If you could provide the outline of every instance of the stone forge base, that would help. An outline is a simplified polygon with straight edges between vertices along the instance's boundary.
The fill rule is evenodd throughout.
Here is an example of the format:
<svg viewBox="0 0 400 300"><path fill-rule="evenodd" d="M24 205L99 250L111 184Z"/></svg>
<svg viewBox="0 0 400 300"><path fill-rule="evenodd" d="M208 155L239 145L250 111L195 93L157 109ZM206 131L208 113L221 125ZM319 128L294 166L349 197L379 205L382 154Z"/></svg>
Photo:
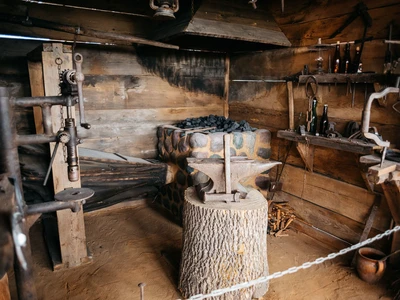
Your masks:
<svg viewBox="0 0 400 300"><path fill-rule="evenodd" d="M195 188L191 187L186 190L183 217L183 250L180 271L179 288L185 298L199 294L206 294L214 290L227 287L268 275L267 246L267 238L268 206L267 202L260 192L252 189L248 195L248 199L244 199L239 203L227 203L219 202L203 203L198 197ZM212 299L229 299L242 300L262 297L268 290L268 282L255 286L226 294Z"/></svg>

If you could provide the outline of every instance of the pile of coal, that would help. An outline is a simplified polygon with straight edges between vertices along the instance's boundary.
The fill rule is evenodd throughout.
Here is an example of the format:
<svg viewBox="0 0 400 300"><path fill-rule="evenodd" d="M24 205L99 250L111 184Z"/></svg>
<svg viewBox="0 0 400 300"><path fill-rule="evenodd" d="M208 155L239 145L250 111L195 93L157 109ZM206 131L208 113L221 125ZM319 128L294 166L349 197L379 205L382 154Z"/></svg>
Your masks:
<svg viewBox="0 0 400 300"><path fill-rule="evenodd" d="M223 116L210 115L205 117L193 118L188 118L182 121L175 125L176 126L183 129L192 129L199 128L216 127L207 132L225 132L229 133L234 132L255 131L257 129L250 126L248 122L244 120L237 122Z"/></svg>

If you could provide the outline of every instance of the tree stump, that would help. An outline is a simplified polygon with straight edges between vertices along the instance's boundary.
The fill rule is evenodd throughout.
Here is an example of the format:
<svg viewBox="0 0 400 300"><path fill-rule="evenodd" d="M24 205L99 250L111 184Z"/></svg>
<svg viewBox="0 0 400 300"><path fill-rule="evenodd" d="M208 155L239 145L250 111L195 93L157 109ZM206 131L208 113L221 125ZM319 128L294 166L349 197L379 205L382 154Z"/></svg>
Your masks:
<svg viewBox="0 0 400 300"><path fill-rule="evenodd" d="M268 275L267 244L268 204L264 197L256 190L251 190L247 198L238 203L211 202L203 203L198 197L195 188L191 187L186 190L183 217L183 250L180 271L179 288L185 298L200 294L206 294L216 289L224 288ZM267 292L269 283L267 282L252 287L228 293L212 299L245 299L260 298Z"/></svg>

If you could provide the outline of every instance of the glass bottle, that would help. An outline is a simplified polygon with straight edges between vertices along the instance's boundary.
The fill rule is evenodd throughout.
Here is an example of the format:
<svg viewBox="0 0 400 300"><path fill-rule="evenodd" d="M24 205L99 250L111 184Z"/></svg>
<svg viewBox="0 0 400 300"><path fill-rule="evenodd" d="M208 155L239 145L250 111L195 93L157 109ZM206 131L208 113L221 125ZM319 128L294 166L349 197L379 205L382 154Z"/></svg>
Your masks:
<svg viewBox="0 0 400 300"><path fill-rule="evenodd" d="M351 73L351 60L350 49L350 45L348 42L345 47L345 52L343 60L343 70L342 72L346 74Z"/></svg>
<svg viewBox="0 0 400 300"><path fill-rule="evenodd" d="M360 47L356 47L356 52L353 65L353 73L362 73L362 63L361 58Z"/></svg>
<svg viewBox="0 0 400 300"><path fill-rule="evenodd" d="M328 105L326 104L324 104L323 110L323 114L321 118L320 125L320 131L319 131L321 136L325 136L326 135L326 131L329 129L328 112Z"/></svg>
<svg viewBox="0 0 400 300"><path fill-rule="evenodd" d="M314 135L316 135L317 131L317 113L316 109L317 105L317 100L315 97L312 101L312 112L310 126L310 133Z"/></svg>
<svg viewBox="0 0 400 300"><path fill-rule="evenodd" d="M333 59L333 73L339 73L340 71L341 62L340 51L340 41L337 41L336 47Z"/></svg>

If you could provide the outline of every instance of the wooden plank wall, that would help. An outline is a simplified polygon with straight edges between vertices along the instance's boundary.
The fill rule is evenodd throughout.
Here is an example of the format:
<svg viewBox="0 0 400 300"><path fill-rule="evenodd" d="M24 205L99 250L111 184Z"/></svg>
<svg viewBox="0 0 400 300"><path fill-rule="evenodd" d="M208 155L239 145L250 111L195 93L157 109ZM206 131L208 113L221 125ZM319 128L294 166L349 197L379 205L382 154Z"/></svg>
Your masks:
<svg viewBox="0 0 400 300"><path fill-rule="evenodd" d="M30 91L28 71L27 62L25 56L26 54L37 46L36 42L19 41L2 39L0 49L0 82L6 83L13 86L12 96L17 97L25 97L30 96ZM16 108L15 114L18 133L23 134L31 134L35 133L35 128L32 110L32 108Z"/></svg>
<svg viewBox="0 0 400 300"><path fill-rule="evenodd" d="M331 40L327 39L347 18L358 1L349 1L341 4L331 1L285 1L285 13L281 15L279 1L270 1L270 7L278 24L296 47L285 49L267 51L259 53L231 55L230 88L229 101L230 117L237 120L246 119L252 126L270 129L273 133L273 159L283 160L289 148L287 163L282 173L283 192L276 194L274 200L288 201L296 210L298 215L307 223L351 243L357 242L362 232L364 224L375 197L368 192L357 165L358 156L352 153L319 147L315 147L314 164L314 173L306 172L301 158L294 145L290 148L290 142L276 138L276 131L289 128L288 113L288 99L286 83L235 82L234 80L280 78L300 72L305 64L309 65L310 71L315 71L316 52L309 52L306 46L315 44L318 37L323 37L323 43L333 43L337 40L350 41L360 38L362 22L358 19L337 38ZM369 94L374 91L373 84L356 84L355 107L351 108L351 94L347 95L347 85L319 85L318 98L318 115L322 114L323 104L329 104L329 120L337 123L337 130L343 131L347 122L352 120L360 122L365 98L365 88ZM390 140L393 146L400 148L400 116L390 107L397 101L396 97L388 97L386 108L373 103L371 118L371 126L376 126L384 139ZM364 1L374 22L367 34L382 39L387 37L389 22L399 20L400 6L399 1ZM386 47L380 39L365 44L362 60L365 71L382 72ZM294 83L295 125L303 124L308 104L304 86ZM386 202L383 201L373 227L372 235L389 227L390 217ZM400 46L392 46L393 57L400 58ZM394 24L393 38L400 37L399 24ZM326 70L329 52L333 57L334 49L323 53ZM356 48L352 46L352 56Z"/></svg>
<svg viewBox="0 0 400 300"><path fill-rule="evenodd" d="M85 75L84 90L86 117L87 121L92 124L92 129L86 130L79 127L78 131L83 141L82 147L118 153L145 158L153 158L157 156L156 146L157 142L156 127L163 124L171 124L189 117L197 117L212 114L222 115L224 107L225 54L219 54L184 51L175 51L146 47L141 48L105 46L85 46L77 45L75 51L84 55L83 70ZM38 46L38 42L7 40L3 40L0 55L0 80L14 83L17 87L16 96L30 96L29 81L26 54ZM36 133L31 108L18 111L19 133Z"/></svg>
<svg viewBox="0 0 400 300"><path fill-rule="evenodd" d="M224 90L225 58L223 54L202 53L183 51L169 51L161 49L139 48L136 52L134 48L86 47L77 46L75 50L84 56L83 71L85 75L84 88L86 118L93 128L89 130L79 128L78 132L84 141L83 147L135 156L145 158L153 158L157 156L156 146L157 142L156 127L163 124L171 124L189 117L197 117L212 114L222 115L224 106L223 94Z"/></svg>

